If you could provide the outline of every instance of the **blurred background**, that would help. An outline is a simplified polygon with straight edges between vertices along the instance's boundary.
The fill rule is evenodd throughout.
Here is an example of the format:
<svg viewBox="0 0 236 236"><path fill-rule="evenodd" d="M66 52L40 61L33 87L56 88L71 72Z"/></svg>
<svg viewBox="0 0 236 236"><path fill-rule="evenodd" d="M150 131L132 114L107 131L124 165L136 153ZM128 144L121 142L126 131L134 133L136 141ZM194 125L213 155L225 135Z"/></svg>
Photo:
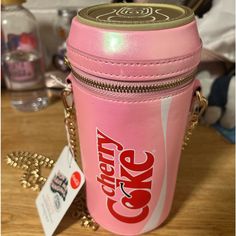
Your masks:
<svg viewBox="0 0 236 236"><path fill-rule="evenodd" d="M57 50L60 45L60 39L61 35L55 28L61 19L62 22L64 18L71 18L76 15L77 10L87 6L92 5L104 3L108 3L111 1L101 0L91 0L87 1L79 0L56 0L52 1L44 0L27 0L27 2L23 5L27 8L34 14L39 24L40 33L47 57L47 66L50 66L52 56L56 53ZM60 9L65 10L64 15L59 13ZM66 26L66 20L64 20L65 24ZM70 11L73 13L70 15ZM51 35L54 34L54 37ZM68 10L68 12L65 11Z"/></svg>

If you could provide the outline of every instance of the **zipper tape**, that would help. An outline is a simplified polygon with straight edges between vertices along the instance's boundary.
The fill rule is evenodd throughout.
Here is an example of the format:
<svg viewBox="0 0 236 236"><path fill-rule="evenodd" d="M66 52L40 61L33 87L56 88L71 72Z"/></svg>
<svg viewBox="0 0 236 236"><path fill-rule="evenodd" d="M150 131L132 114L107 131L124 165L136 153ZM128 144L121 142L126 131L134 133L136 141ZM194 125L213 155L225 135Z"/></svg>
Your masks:
<svg viewBox="0 0 236 236"><path fill-rule="evenodd" d="M188 84L194 80L195 70L186 76L182 77L175 78L168 82L161 82L160 84L144 85L132 85L124 86L129 82L123 82L123 84L119 83L120 84L114 84L97 81L92 80L80 75L73 69L71 64L65 56L65 64L70 68L72 73L78 80L87 85L95 88L114 92L129 93L139 93L156 92L173 88L176 88ZM182 148L183 149L188 145L190 137L194 129L197 125L201 116L202 116L206 109L208 105L207 99L203 96L201 92L197 90L195 90L193 97L191 106L190 117L185 134L183 143ZM66 88L62 95L63 102L66 111L68 108L66 101L65 103L68 92ZM71 91L70 93L72 93L72 89ZM134 83L137 84L139 83Z"/></svg>
<svg viewBox="0 0 236 236"><path fill-rule="evenodd" d="M146 93L157 92L175 88L178 88L186 85L190 83L194 80L194 76L196 72L196 70L194 70L189 73L182 76L173 77L167 80L168 79L163 80L149 81L141 83L142 82L122 82L118 81L112 82L104 79L103 81L99 80L94 80L81 75L76 72L73 68L69 60L65 57L65 64L70 68L72 73L76 79L85 84L94 88L95 88L108 91L120 93Z"/></svg>

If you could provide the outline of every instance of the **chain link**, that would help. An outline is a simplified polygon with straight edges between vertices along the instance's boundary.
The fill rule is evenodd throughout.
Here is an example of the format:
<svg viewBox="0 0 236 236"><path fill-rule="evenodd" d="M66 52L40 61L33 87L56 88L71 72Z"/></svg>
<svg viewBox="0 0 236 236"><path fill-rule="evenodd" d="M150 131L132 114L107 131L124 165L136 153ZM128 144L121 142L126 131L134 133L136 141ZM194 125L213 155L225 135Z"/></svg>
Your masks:
<svg viewBox="0 0 236 236"><path fill-rule="evenodd" d="M40 191L48 178L42 176L42 168L46 168L50 169L54 166L55 162L54 160L48 157L36 153L24 152L20 151L18 152L12 152L6 156L6 161L7 165L17 168L22 169L24 172L20 179L21 186L24 188L28 188L34 191ZM78 157L77 148L77 142L78 138L77 136L76 119L75 110L73 104L69 105L68 99L72 93L71 89L65 88L62 93L62 100L64 105L65 111L65 125L67 130L68 136L68 143L70 147L72 153L75 159ZM83 188L77 196L73 203L75 209L72 213L72 217L78 219L82 227L89 228L93 230L97 230L99 226L93 219L89 213L86 204L85 189ZM198 123L200 117L206 109L207 105L207 101L199 91L196 91L195 101L193 101L192 113L191 113L188 127L185 135L182 150L188 143L193 130Z"/></svg>
<svg viewBox="0 0 236 236"><path fill-rule="evenodd" d="M45 182L46 182L46 178L41 175L41 171L42 167L50 169L54 166L55 162L52 159L36 153L24 152L18 151L20 152L13 152L7 155L6 158L6 164L12 166L12 167L21 169L24 171L23 174L20 179L21 186L24 188L29 188L35 191L40 190Z"/></svg>
<svg viewBox="0 0 236 236"><path fill-rule="evenodd" d="M54 167L55 161L48 157L36 153L24 152L20 151L18 152L12 152L6 156L6 164L14 168L22 169L24 171L22 176L20 178L20 183L23 188L30 189L34 191L40 191L48 178L42 176L42 168L46 168L50 169ZM73 202L73 206L71 214L72 218L77 219L82 227L89 228L93 230L98 230L99 226L93 219L89 213L86 204L85 189L83 188L76 197Z"/></svg>
<svg viewBox="0 0 236 236"><path fill-rule="evenodd" d="M6 164L14 168L18 168L24 170L23 174L20 178L21 187L31 189L34 191L40 191L48 178L42 176L42 168L46 168L50 169L54 167L55 161L48 157L36 153L24 152L20 151L18 152L12 152L6 156ZM72 153L75 159L76 159L78 155L77 150L77 136L76 121L75 110L73 105L69 105L67 99L71 94L71 90L64 89L62 93L62 100L64 105L65 111L65 125L67 130L68 136L68 143L70 147ZM79 220L80 225L85 228L89 228L95 231L99 228L99 226L90 215L86 206L85 188L83 188L76 197L72 204L73 206L72 217Z"/></svg>
<svg viewBox="0 0 236 236"><path fill-rule="evenodd" d="M76 159L78 155L77 150L77 142L78 138L77 135L76 118L75 111L73 103L70 105L68 101L68 98L70 98L72 94L71 89L69 91L68 88L62 91L62 99L64 106L65 114L65 118L64 120L68 136L68 143L72 153L75 159Z"/></svg>
<svg viewBox="0 0 236 236"><path fill-rule="evenodd" d="M182 147L182 151L188 145L190 138L194 129L197 125L202 114L203 114L207 107L208 103L206 98L202 95L200 91L196 91L193 103L192 112L191 111L189 123L185 134L184 141Z"/></svg>

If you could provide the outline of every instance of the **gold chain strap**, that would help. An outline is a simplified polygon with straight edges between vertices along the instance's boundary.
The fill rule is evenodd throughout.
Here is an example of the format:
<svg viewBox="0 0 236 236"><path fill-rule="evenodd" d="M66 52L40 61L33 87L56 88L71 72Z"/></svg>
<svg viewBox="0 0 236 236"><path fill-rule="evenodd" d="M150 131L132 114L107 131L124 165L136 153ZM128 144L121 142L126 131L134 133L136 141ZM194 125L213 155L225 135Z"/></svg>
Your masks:
<svg viewBox="0 0 236 236"><path fill-rule="evenodd" d="M24 170L22 177L20 178L20 182L23 188L29 188L35 191L39 191L42 187L46 181L46 178L42 176L41 169L43 168L47 168L51 169L55 163L51 158L35 153L23 152L12 152L6 156L6 161L7 165ZM75 110L73 106L68 104L67 98L72 94L71 89L64 89L62 93L62 100L64 105L65 111L65 124L68 132L69 138L69 145L74 156L74 158L77 158L77 142L76 121ZM97 230L99 226L92 218L87 209L86 204L85 192L84 187L73 202L75 209L72 214L73 217L79 220L81 226L95 230ZM183 148L188 144L189 138L193 130L198 123L200 117L206 109L207 105L207 101L199 91L196 91L195 99L189 123L184 139Z"/></svg>
<svg viewBox="0 0 236 236"><path fill-rule="evenodd" d="M184 141L182 147L183 151L188 144L191 136L194 129L197 125L202 114L203 114L207 107L208 103L206 98L202 95L200 91L196 91L193 103L192 111L190 116L190 120L185 134Z"/></svg>
<svg viewBox="0 0 236 236"><path fill-rule="evenodd" d="M20 178L20 182L23 188L29 188L33 190L33 191L37 191L40 190L46 181L46 178L41 175L41 171L42 167L51 169L54 165L55 162L52 159L36 153L23 152L19 151L20 152L13 152L7 155L6 157L6 161L7 165L24 170L22 177Z"/></svg>
<svg viewBox="0 0 236 236"><path fill-rule="evenodd" d="M78 141L77 135L75 110L73 104L73 102L70 106L67 99L72 94L71 89L64 89L62 92L62 99L64 107L65 113L65 118L64 120L69 137L68 140L69 145L72 153L75 159L77 158L77 139Z"/></svg>
<svg viewBox="0 0 236 236"><path fill-rule="evenodd" d="M24 152L18 151L20 152L12 152L6 156L6 164L10 166L24 170L24 172L20 179L20 182L23 188L28 188L34 191L40 191L48 178L42 177L42 168L46 168L50 169L54 166L55 162L50 158L36 153ZM66 128L68 132L69 137L68 139L70 148L75 159L77 156L77 139L75 111L73 105L70 106L67 101L67 97L71 95L71 90L65 89L62 93L62 100L64 105L65 111L65 122ZM93 219L89 213L86 204L85 191L84 187L77 196L73 202L73 206L72 217L79 220L79 222L82 227L89 228L93 230L98 230L99 226Z"/></svg>

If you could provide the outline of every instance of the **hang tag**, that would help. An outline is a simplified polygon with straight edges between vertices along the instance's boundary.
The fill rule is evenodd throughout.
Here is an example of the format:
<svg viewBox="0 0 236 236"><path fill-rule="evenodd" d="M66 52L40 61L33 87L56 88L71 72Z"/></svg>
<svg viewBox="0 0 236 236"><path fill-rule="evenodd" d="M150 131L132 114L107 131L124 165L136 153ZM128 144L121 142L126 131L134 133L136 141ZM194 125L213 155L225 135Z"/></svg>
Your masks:
<svg viewBox="0 0 236 236"><path fill-rule="evenodd" d="M51 236L54 232L76 196L83 185L85 181L85 177L77 164L74 159L68 146L65 146L59 158L51 172L46 182L38 196L36 200L36 205L40 218L44 231L46 236Z"/></svg>

